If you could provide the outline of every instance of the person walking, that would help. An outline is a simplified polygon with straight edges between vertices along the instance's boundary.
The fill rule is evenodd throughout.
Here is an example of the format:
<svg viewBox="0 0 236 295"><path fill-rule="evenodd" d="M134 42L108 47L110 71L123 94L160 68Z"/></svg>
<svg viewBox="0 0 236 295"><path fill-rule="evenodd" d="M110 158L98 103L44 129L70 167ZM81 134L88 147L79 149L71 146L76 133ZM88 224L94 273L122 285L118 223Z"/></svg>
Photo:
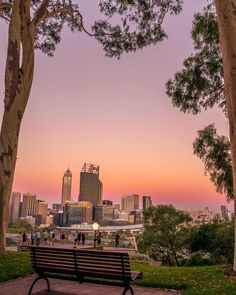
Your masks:
<svg viewBox="0 0 236 295"><path fill-rule="evenodd" d="M40 245L41 237L40 231L37 231L35 235L36 241L36 246L39 246Z"/></svg>
<svg viewBox="0 0 236 295"><path fill-rule="evenodd" d="M115 237L115 247L118 248L120 237L119 233L117 233Z"/></svg>
<svg viewBox="0 0 236 295"><path fill-rule="evenodd" d="M86 234L82 233L82 245L85 245L85 241L86 237L85 239L85 235Z"/></svg>

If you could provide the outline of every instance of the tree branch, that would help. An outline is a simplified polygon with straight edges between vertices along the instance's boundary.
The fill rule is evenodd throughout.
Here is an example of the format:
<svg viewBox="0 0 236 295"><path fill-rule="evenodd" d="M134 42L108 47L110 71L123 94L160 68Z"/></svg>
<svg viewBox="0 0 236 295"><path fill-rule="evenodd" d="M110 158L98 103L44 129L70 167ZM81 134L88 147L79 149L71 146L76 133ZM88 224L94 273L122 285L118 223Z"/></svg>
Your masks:
<svg viewBox="0 0 236 295"><path fill-rule="evenodd" d="M35 27L37 27L41 21L42 20L44 19L48 12L47 9L49 5L49 0L44 0L42 4L36 13L34 19L33 17L32 23L33 23Z"/></svg>

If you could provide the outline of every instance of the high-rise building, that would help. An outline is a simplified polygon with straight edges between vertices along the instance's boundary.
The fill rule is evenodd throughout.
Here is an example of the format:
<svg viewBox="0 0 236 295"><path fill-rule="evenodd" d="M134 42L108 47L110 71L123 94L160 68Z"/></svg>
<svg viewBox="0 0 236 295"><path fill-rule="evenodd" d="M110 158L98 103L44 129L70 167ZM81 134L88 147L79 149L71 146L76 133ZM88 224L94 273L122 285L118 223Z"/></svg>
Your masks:
<svg viewBox="0 0 236 295"><path fill-rule="evenodd" d="M149 207L152 207L152 201L151 196L147 195L144 195L143 198L143 211L147 210Z"/></svg>
<svg viewBox="0 0 236 295"><path fill-rule="evenodd" d="M69 171L69 167L66 172L64 174L62 181L62 191L61 204L63 205L71 201L71 195L72 179L72 174L70 170Z"/></svg>
<svg viewBox="0 0 236 295"><path fill-rule="evenodd" d="M10 205L9 216L9 220L10 222L17 221L19 219L20 213L20 205L21 193L17 192L12 192L11 196Z"/></svg>
<svg viewBox="0 0 236 295"><path fill-rule="evenodd" d="M102 204L102 190L103 188L102 183L99 178L99 166L97 165L85 163L81 171L80 176L80 186L79 201L87 201L92 203L92 205L101 206Z"/></svg>
<svg viewBox="0 0 236 295"><path fill-rule="evenodd" d="M36 213L36 194L26 193L28 194L23 194L22 206L21 211L21 217L32 216Z"/></svg>
<svg viewBox="0 0 236 295"><path fill-rule="evenodd" d="M221 216L223 220L228 220L229 218L228 210L226 206L225 205L221 205Z"/></svg>
<svg viewBox="0 0 236 295"><path fill-rule="evenodd" d="M126 195L122 197L121 202L121 210L127 212L133 211L134 210L138 210L139 208L139 195L135 194L131 194L133 195Z"/></svg>
<svg viewBox="0 0 236 295"><path fill-rule="evenodd" d="M81 222L84 223L92 223L93 211L93 206L91 202L81 201L79 202L78 203L79 207L82 208L82 218Z"/></svg>
<svg viewBox="0 0 236 295"><path fill-rule="evenodd" d="M63 226L66 226L74 224L78 224L82 223L82 208L77 204L73 204L65 203L65 205L63 208Z"/></svg>
<svg viewBox="0 0 236 295"><path fill-rule="evenodd" d="M45 217L48 213L48 204L41 200L37 200L36 205L36 214L41 215L45 215Z"/></svg>

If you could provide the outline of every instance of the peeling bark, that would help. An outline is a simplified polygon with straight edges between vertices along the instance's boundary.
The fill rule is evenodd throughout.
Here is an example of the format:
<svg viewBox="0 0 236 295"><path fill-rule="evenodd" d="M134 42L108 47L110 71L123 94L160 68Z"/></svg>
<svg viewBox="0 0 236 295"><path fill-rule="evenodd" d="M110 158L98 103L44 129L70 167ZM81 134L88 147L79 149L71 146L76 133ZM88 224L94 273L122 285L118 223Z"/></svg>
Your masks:
<svg viewBox="0 0 236 295"><path fill-rule="evenodd" d="M30 8L30 1L14 0L13 5L8 36L8 47L5 74L5 88L4 111L0 135L0 253L5 253L6 245L6 228L7 230L9 203L13 181L16 162L19 135L21 123L28 100L33 80L34 64L34 37L35 27L29 22ZM20 50L22 46L22 63L20 66Z"/></svg>
<svg viewBox="0 0 236 295"><path fill-rule="evenodd" d="M230 139L232 159L233 182L234 192L234 216L236 215L236 194L235 190L236 186L236 57L236 14L236 0L215 0L216 9L218 18L218 24L220 35L220 40L223 58L224 78L225 88L225 92L227 104L229 122L230 134ZM234 253L234 263L233 268L236 273L236 218L234 217L234 236L235 240Z"/></svg>

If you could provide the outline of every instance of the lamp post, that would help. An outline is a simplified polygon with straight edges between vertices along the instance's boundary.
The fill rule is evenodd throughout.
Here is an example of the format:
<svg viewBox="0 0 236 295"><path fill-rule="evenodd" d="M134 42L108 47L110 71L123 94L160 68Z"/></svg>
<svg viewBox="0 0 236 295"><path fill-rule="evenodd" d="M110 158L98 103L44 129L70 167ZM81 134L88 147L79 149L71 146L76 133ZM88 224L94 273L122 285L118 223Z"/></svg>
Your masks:
<svg viewBox="0 0 236 295"><path fill-rule="evenodd" d="M97 238L96 233L99 227L99 224L97 223L93 223L94 237L94 248L96 248L96 244Z"/></svg>

